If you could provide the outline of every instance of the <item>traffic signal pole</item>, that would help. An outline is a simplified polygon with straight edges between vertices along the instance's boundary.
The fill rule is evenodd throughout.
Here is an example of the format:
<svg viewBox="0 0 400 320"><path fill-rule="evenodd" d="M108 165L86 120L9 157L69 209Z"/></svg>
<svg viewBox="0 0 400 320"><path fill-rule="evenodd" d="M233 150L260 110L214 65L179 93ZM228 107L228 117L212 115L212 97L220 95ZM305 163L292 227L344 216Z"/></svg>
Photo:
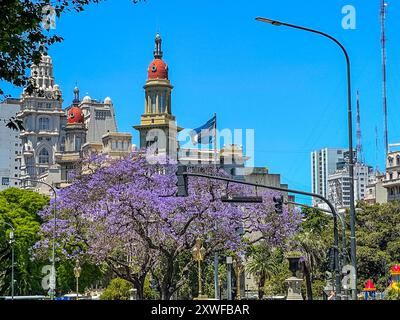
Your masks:
<svg viewBox="0 0 400 320"><path fill-rule="evenodd" d="M278 191L286 193L292 193L317 198L325 202L329 207L333 215L334 229L334 238L335 260L335 279L336 295L340 300L341 296L341 273L339 261L339 238L337 222L338 214L335 209L331 202L326 198L318 194L316 194L299 190L290 189L253 183L227 178L203 174L197 173L193 173L187 172L187 166L178 166L177 176L178 180L177 184L178 188L177 196L188 196L188 177L195 177L204 178L208 179L234 183L261 188Z"/></svg>

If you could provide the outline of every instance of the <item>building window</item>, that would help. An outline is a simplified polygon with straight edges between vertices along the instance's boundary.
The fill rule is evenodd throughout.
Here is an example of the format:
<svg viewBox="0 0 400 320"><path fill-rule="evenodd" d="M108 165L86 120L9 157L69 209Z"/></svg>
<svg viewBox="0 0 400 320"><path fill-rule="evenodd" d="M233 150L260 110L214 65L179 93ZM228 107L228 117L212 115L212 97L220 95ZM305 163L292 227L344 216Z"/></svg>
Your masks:
<svg viewBox="0 0 400 320"><path fill-rule="evenodd" d="M152 112L153 113L157 112L156 111L156 94L154 93L151 98Z"/></svg>
<svg viewBox="0 0 400 320"><path fill-rule="evenodd" d="M47 149L45 148L44 148L40 151L39 156L39 164L49 164L49 153Z"/></svg>
<svg viewBox="0 0 400 320"><path fill-rule="evenodd" d="M8 186L9 184L9 180L11 180L7 177L2 177L2 185L4 186Z"/></svg>
<svg viewBox="0 0 400 320"><path fill-rule="evenodd" d="M64 136L61 140L60 146L60 150L61 152L65 152L65 138Z"/></svg>
<svg viewBox="0 0 400 320"><path fill-rule="evenodd" d="M39 121L39 130L49 130L50 128L50 119L48 118L40 118Z"/></svg>
<svg viewBox="0 0 400 320"><path fill-rule="evenodd" d="M81 137L76 137L75 142L75 152L77 152L81 151L81 147L82 143Z"/></svg>
<svg viewBox="0 0 400 320"><path fill-rule="evenodd" d="M164 113L166 108L165 103L165 97L166 93L164 92L163 92L160 97L160 113Z"/></svg>

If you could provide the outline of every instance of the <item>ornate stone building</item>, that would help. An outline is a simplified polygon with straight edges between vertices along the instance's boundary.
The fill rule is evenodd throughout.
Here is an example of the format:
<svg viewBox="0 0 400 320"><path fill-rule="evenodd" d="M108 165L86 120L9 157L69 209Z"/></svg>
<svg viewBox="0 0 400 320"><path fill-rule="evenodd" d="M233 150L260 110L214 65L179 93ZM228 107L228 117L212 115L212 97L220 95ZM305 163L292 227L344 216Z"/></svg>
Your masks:
<svg viewBox="0 0 400 320"><path fill-rule="evenodd" d="M132 150L131 140L131 133L118 133L113 103L109 97L102 102L92 99L88 95L81 101L79 95L79 88L74 87L74 98L71 106L62 109L63 100L61 91L54 79L52 61L49 56L44 56L40 64L31 68L31 77L39 88L29 95L25 88L20 100L21 108L18 118L23 121L26 130L20 133L22 143L21 170L21 179L25 180L22 185L47 193L49 189L41 184L34 183L30 180L37 180L51 184L57 187L62 187L68 184L70 174L84 154L99 153L105 153L113 157L122 156Z"/></svg>
<svg viewBox="0 0 400 320"><path fill-rule="evenodd" d="M63 100L61 90L54 80L52 61L49 56L44 56L41 62L38 66L34 65L31 69L31 77L39 89L30 94L25 89L21 96L21 110L18 116L24 123L25 131L21 132L20 136L22 141L21 178L25 180L33 179L37 179L43 174L49 171L50 167L55 164L55 153L60 149L60 145L65 137L65 133L63 129L65 127L67 120L66 114L62 107Z"/></svg>

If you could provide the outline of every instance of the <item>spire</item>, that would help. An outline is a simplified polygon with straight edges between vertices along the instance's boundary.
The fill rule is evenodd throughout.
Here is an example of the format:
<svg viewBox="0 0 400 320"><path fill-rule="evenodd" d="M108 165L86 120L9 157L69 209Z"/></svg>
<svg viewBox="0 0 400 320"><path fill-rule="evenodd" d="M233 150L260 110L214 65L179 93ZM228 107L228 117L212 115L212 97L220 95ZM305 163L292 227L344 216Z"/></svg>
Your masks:
<svg viewBox="0 0 400 320"><path fill-rule="evenodd" d="M159 33L156 34L155 43L155 49L153 53L155 59L162 59L163 55L162 48L162 41L161 37Z"/></svg>
<svg viewBox="0 0 400 320"><path fill-rule="evenodd" d="M360 163L364 163L363 155L362 138L361 126L360 107L360 97L358 89L357 91L357 162Z"/></svg>

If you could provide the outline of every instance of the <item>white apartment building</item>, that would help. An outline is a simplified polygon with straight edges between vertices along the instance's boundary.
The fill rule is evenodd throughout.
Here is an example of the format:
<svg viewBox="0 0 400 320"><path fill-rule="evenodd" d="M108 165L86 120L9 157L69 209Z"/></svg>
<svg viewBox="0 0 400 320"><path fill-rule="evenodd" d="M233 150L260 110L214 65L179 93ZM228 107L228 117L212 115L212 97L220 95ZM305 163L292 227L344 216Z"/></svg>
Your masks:
<svg viewBox="0 0 400 320"><path fill-rule="evenodd" d="M350 207L350 183L349 170L347 165L345 167L336 171L328 176L328 200L332 202L336 209L342 209ZM367 195L367 188L371 181L371 177L373 177L373 171L372 167L359 163L354 164L354 199L356 204L358 200L359 201L364 200Z"/></svg>
<svg viewBox="0 0 400 320"><path fill-rule="evenodd" d="M0 192L10 186L19 186L19 181L10 178L19 178L20 174L20 159L22 146L21 145L21 141L19 136L19 132L11 129L6 126L13 116L15 119L17 114L20 110L19 100L11 99L6 99L4 102L0 103L0 145L1 149L0 156Z"/></svg>
<svg viewBox="0 0 400 320"><path fill-rule="evenodd" d="M344 148L323 148L323 149L311 152L311 179L312 193L314 193L327 197L328 193L328 176L333 173L339 168L343 168L345 163L346 155L348 155L348 150ZM317 199L313 199L313 206L321 204L321 201Z"/></svg>

